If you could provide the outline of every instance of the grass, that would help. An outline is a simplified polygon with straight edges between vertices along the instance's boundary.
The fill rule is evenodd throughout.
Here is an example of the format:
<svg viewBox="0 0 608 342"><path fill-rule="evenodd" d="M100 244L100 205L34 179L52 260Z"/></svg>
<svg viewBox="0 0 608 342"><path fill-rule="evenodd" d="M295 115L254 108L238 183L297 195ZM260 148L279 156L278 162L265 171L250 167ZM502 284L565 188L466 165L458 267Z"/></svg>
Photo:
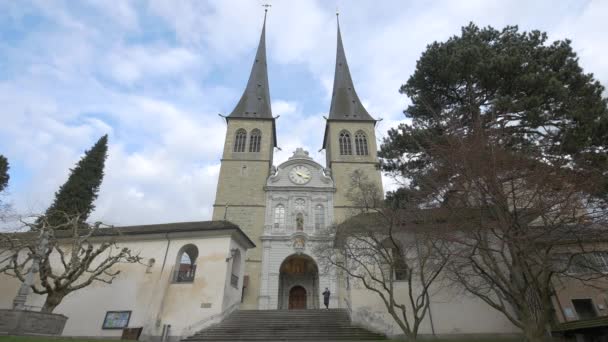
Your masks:
<svg viewBox="0 0 608 342"><path fill-rule="evenodd" d="M24 336L0 336L0 342L98 342L110 340L110 338L90 339L85 339L65 337L59 336L60 337ZM117 339L113 339L113 341L118 341Z"/></svg>

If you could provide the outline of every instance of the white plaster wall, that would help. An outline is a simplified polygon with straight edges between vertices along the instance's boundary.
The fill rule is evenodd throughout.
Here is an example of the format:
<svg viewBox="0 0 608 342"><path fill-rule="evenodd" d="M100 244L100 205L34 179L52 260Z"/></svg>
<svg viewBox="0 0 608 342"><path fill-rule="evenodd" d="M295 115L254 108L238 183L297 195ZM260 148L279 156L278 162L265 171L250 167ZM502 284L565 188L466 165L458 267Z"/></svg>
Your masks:
<svg viewBox="0 0 608 342"><path fill-rule="evenodd" d="M164 324L171 324L171 336L179 336L196 324L222 312L225 303L233 302L239 289L225 294L226 283L229 279L226 258L232 245L241 249L243 263L245 258L245 249L238 245L228 236L223 237L193 237L171 238L169 242L163 237L154 239L120 242L119 247L127 247L144 258L144 264L151 258L156 259L154 264L148 271L146 266L137 264L125 264L115 267L122 271L112 284L97 283L68 295L55 311L69 317L64 332L64 336L120 336L123 331L101 329L107 311L132 310L129 327L144 327L144 336L160 336ZM198 249L197 268L194 281L190 283L172 283L173 273L180 248L187 244L194 244ZM2 308L10 308L14 297L18 290L20 283L14 279L5 275L0 275L0 304ZM44 296L31 294L26 304L35 307L41 307L44 301ZM211 307L200 307L204 302ZM239 286L243 285L241 278Z"/></svg>
<svg viewBox="0 0 608 342"><path fill-rule="evenodd" d="M236 275L238 276L238 284L236 288L230 284L233 266L235 262L234 258L228 261L224 289L224 295L223 299L222 310L228 310L235 304L241 302L243 281L245 273L245 263L247 250L235 241L231 239L229 250L236 249L240 252L239 269Z"/></svg>
<svg viewBox="0 0 608 342"><path fill-rule="evenodd" d="M443 287L438 291L431 291L431 314L427 315L421 325L419 333L424 335L433 333L430 322L430 315L432 315L434 333L438 335L485 334L517 334L521 331L512 324L500 313L478 299L464 294L462 291L453 290ZM388 314L385 306L378 294L364 288L360 284L353 283L350 290L351 315L354 323L378 331L391 335L404 334L392 317ZM408 283L404 282L395 282L395 294L398 302L407 304Z"/></svg>

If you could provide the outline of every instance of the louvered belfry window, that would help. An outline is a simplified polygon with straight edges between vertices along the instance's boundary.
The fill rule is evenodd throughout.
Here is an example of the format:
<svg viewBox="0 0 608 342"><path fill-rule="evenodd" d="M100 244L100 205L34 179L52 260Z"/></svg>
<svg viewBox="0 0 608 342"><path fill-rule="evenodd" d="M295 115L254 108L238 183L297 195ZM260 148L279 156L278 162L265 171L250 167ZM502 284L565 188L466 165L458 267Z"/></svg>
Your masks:
<svg viewBox="0 0 608 342"><path fill-rule="evenodd" d="M367 139L365 133L361 131L360 131L355 134L355 146L356 154L359 155L368 155L368 148Z"/></svg>
<svg viewBox="0 0 608 342"><path fill-rule="evenodd" d="M249 152L260 152L261 138L261 132L259 129L255 129L251 131L249 147Z"/></svg>
<svg viewBox="0 0 608 342"><path fill-rule="evenodd" d="M234 152L245 152L246 138L247 132L243 129L238 129L235 136L234 148Z"/></svg>
<svg viewBox="0 0 608 342"><path fill-rule="evenodd" d="M352 155L352 148L350 136L350 133L346 131L342 131L340 134L339 139L340 155Z"/></svg>

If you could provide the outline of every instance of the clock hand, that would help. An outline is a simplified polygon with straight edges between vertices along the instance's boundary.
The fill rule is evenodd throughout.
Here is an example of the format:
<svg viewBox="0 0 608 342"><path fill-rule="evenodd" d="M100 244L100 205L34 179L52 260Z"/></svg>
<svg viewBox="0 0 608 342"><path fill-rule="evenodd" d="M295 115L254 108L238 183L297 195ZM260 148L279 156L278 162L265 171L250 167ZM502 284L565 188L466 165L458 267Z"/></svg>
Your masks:
<svg viewBox="0 0 608 342"><path fill-rule="evenodd" d="M306 175L305 175L299 172L296 172L296 174L303 178L309 179L311 177Z"/></svg>

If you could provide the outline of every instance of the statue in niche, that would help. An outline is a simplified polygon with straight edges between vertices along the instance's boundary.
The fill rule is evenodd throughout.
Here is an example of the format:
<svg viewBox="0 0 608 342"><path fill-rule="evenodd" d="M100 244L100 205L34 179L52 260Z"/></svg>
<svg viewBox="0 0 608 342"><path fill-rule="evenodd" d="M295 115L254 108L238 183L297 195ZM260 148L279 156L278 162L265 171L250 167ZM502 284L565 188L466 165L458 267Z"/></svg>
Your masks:
<svg viewBox="0 0 608 342"><path fill-rule="evenodd" d="M296 230L299 231L303 231L304 219L302 213L298 213L296 216Z"/></svg>

